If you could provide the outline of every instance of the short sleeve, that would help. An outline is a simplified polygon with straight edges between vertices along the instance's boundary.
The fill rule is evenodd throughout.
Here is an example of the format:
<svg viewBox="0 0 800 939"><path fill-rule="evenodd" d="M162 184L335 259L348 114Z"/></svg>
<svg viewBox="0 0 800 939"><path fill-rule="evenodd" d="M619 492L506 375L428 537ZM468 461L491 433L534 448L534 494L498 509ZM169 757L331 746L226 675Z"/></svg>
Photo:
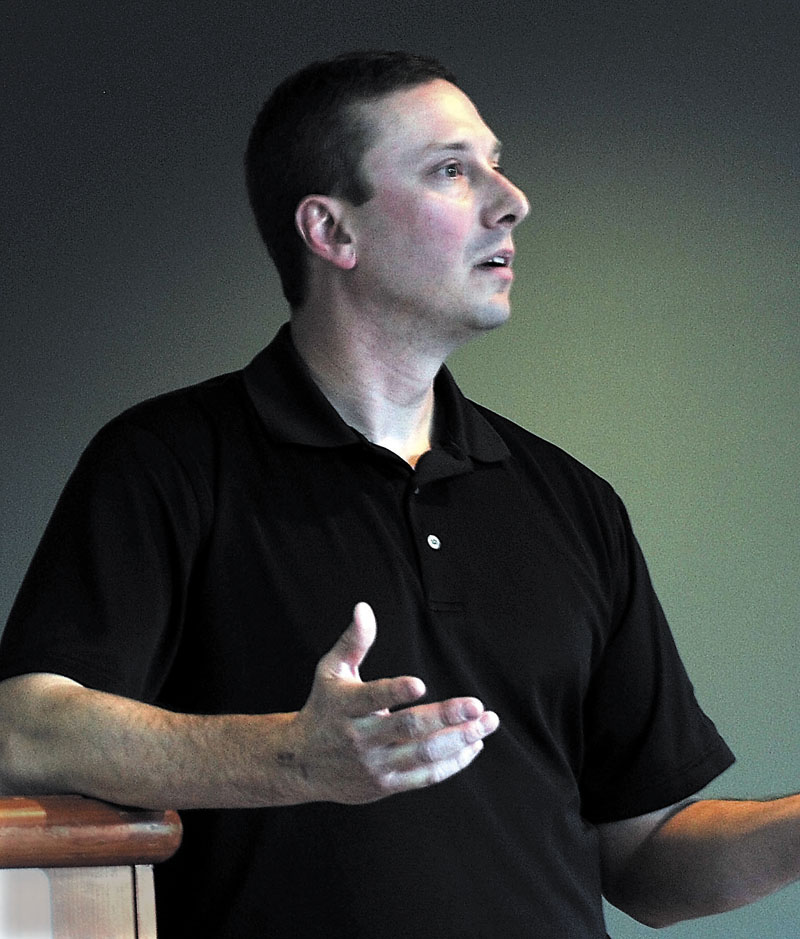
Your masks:
<svg viewBox="0 0 800 939"><path fill-rule="evenodd" d="M593 674L584 709L585 744L581 783L584 817L595 823L613 821L643 814L675 803L697 792L734 762L734 757L713 724L700 707L650 579L646 564L623 505L617 498L616 568L621 572L616 594L614 627Z"/></svg>
<svg viewBox="0 0 800 939"><path fill-rule="evenodd" d="M0 679L37 670L62 674L88 686L144 700L154 699L166 675L179 640L191 568L201 540L200 499L183 466L153 432L118 419L100 431L84 453L60 497L18 594L0 644Z"/></svg>

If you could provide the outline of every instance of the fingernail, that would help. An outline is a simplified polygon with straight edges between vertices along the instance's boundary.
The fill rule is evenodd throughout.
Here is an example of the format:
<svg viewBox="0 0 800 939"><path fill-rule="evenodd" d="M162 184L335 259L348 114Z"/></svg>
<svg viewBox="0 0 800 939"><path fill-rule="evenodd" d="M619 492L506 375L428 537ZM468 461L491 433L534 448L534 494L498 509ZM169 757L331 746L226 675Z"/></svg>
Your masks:
<svg viewBox="0 0 800 939"><path fill-rule="evenodd" d="M482 727L487 735L495 731L499 725L499 718L494 712L488 711L482 715Z"/></svg>
<svg viewBox="0 0 800 939"><path fill-rule="evenodd" d="M481 716L482 712L482 707L478 705L478 703L474 701L468 701L463 704L461 710L461 716L462 720L472 720Z"/></svg>

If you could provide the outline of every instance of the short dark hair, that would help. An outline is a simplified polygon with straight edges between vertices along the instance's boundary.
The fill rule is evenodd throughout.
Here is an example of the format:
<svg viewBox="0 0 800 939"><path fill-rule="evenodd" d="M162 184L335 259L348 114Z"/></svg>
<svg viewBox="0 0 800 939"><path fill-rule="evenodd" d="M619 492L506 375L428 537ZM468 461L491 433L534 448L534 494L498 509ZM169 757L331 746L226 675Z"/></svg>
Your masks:
<svg viewBox="0 0 800 939"><path fill-rule="evenodd" d="M340 196L359 206L373 194L361 171L361 159L371 143L374 132L357 106L399 90L442 78L456 85L455 76L435 59L403 52L349 52L327 61L314 62L281 83L264 104L251 131L245 158L247 190L258 228L279 273L284 293L293 310L301 305L305 297L306 278L305 247L294 225L295 210L303 197L312 193Z"/></svg>

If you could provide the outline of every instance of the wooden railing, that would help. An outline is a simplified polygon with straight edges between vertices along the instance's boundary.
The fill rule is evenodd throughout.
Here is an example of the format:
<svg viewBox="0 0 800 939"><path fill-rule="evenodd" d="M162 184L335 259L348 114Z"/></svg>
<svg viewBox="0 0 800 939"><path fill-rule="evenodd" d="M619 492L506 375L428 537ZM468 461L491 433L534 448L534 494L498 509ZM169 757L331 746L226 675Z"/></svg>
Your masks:
<svg viewBox="0 0 800 939"><path fill-rule="evenodd" d="M156 939L152 865L170 857L180 845L181 825L177 812L132 810L77 796L44 796L40 797L0 797L0 939Z"/></svg>

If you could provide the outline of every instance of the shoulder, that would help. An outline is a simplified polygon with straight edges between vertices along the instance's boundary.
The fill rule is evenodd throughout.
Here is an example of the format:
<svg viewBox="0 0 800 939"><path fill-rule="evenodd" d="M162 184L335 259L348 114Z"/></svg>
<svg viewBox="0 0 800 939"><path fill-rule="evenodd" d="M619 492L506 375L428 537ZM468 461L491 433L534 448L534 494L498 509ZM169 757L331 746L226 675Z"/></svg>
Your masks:
<svg viewBox="0 0 800 939"><path fill-rule="evenodd" d="M244 389L241 371L236 371L145 400L125 410L106 424L95 434L82 455L73 477L95 487L102 478L114 477L116 486L128 486L132 489L154 489L174 497L177 492L192 492L201 504L209 499L222 464L235 462L225 457L226 452L242 451L241 439L247 435L248 399Z"/></svg>
<svg viewBox="0 0 800 939"><path fill-rule="evenodd" d="M233 429L241 420L248 401L244 388L243 373L239 370L211 378L196 384L171 391L143 401L127 409L108 424L104 431L130 429L149 433L161 440L165 445L179 452L193 445L199 445L223 432L227 428Z"/></svg>
<svg viewBox="0 0 800 939"><path fill-rule="evenodd" d="M626 508L611 484L567 451L509 419L481 405L470 402L480 416L486 421L507 447L509 455L503 466L513 480L514 488L535 510L542 523L546 521L570 543L577 545L612 565L625 564L635 540Z"/></svg>
<svg viewBox="0 0 800 939"><path fill-rule="evenodd" d="M578 489L603 500L617 501L617 497L611 484L575 457L554 443L528 430L519 424L471 400L469 403L500 437L508 448L512 462L519 471L531 477L561 489Z"/></svg>
<svg viewBox="0 0 800 939"><path fill-rule="evenodd" d="M241 371L235 371L144 400L123 411L100 429L93 442L95 446L128 439L151 440L155 449L162 448L180 457L184 454L193 454L196 458L205 454L218 438L234 432L244 419L248 404Z"/></svg>

